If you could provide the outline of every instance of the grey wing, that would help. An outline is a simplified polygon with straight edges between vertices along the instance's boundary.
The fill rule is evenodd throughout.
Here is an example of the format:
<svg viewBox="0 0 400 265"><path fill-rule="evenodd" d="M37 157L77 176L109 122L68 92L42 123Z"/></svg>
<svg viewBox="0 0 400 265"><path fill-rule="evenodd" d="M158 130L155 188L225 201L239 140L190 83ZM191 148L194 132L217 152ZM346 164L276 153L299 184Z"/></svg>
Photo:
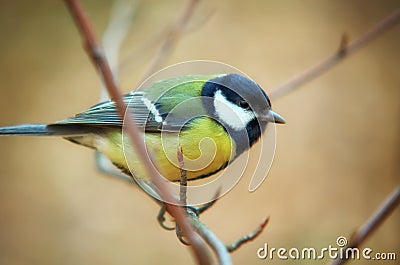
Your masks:
<svg viewBox="0 0 400 265"><path fill-rule="evenodd" d="M145 98L142 91L136 91L132 93L124 95L124 101L127 106L129 111L134 118L136 123L139 128L143 128L148 131L160 132L163 125L163 118L169 113L159 113L155 104ZM55 124L71 124L90 125L106 127L108 126L119 127L123 127L123 121L120 117L118 112L116 109L116 105L114 101L109 100L95 105L89 109L70 118L58 122Z"/></svg>

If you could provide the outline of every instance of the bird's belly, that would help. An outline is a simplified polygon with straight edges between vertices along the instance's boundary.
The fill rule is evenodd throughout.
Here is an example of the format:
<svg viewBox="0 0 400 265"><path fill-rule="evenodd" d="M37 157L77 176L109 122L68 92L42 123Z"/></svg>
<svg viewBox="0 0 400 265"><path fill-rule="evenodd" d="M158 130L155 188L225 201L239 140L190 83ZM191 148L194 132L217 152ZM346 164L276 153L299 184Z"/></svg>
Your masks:
<svg viewBox="0 0 400 265"><path fill-rule="evenodd" d="M212 135L209 130L198 130L194 132L183 133L179 136L172 133L145 133L145 140L148 151L152 154L157 168L164 177L171 181L180 181L180 170L177 156L178 146L181 146L184 157L184 166L186 170L187 178L191 180L208 176L213 174L226 167L228 163L234 156L235 147L228 134L222 129L213 131ZM96 148L110 159L115 164L126 172L131 172L132 175L141 179L147 180L148 178L143 166L135 151L129 143L127 135L122 136L121 131L116 130L108 133L106 137L100 136L95 141Z"/></svg>

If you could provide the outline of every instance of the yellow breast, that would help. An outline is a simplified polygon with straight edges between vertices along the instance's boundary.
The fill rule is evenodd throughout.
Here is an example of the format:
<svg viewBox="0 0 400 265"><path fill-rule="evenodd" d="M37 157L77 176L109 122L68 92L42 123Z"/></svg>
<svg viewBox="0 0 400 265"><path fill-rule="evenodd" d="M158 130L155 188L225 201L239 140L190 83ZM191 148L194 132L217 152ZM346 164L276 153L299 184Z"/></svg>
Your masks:
<svg viewBox="0 0 400 265"><path fill-rule="evenodd" d="M208 117L203 117L192 121L192 125L189 130L184 130L179 134L169 132L159 133L146 133L144 138L148 149L153 155L157 167L162 175L170 181L180 181L180 170L177 157L178 146L180 145L182 149L184 157L184 163L188 179L191 180L207 176L217 172L226 166L229 161L235 156L235 145L223 127ZM137 177L144 180L148 179L142 165L137 156L135 151L129 143L127 135L123 136L120 130L116 129L109 131L105 136L97 136L93 142L94 147L104 154L115 164L126 171L131 172Z"/></svg>

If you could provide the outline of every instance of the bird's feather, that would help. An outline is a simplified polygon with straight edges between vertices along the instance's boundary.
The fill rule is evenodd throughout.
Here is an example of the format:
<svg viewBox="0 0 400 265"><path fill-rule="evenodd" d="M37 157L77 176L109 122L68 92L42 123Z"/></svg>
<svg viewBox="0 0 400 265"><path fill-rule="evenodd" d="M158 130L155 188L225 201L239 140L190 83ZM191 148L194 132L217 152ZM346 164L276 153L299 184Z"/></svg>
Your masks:
<svg viewBox="0 0 400 265"><path fill-rule="evenodd" d="M164 80L154 83L149 87L126 94L123 98L129 112L133 117L137 126L140 128L150 132L171 131L178 131L192 118L202 113L206 114L200 99L202 86L207 81L214 76L183 76ZM105 127L111 126L116 127L123 127L123 121L120 117L117 111L115 102L110 100L94 105L89 109L70 118L54 123L59 125L66 124L81 124Z"/></svg>

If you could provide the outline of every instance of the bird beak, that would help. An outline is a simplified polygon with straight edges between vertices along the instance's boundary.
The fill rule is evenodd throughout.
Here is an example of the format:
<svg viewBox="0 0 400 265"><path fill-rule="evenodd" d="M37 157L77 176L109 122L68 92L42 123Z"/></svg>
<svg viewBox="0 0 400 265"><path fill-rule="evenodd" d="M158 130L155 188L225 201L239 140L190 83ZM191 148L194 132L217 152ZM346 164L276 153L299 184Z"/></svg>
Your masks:
<svg viewBox="0 0 400 265"><path fill-rule="evenodd" d="M275 112L271 110L269 110L265 116L260 117L261 120L269 122L281 124L285 124L286 122L286 121L282 116Z"/></svg>

